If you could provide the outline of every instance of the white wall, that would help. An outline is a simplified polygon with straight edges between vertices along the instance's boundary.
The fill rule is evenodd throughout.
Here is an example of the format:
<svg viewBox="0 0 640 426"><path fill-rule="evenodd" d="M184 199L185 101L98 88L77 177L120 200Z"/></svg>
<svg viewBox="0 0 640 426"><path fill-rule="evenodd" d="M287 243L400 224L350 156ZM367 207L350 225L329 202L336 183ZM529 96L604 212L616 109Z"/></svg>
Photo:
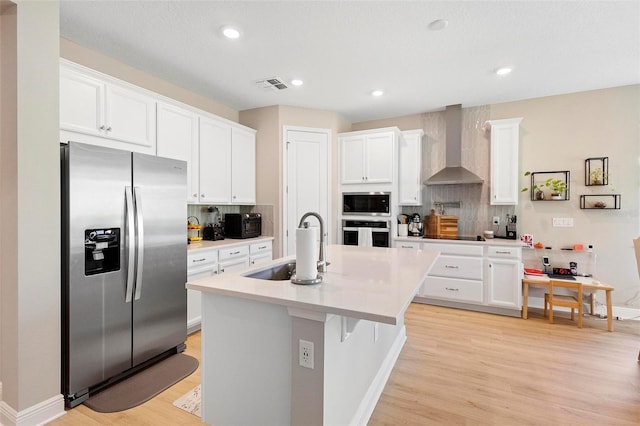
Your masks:
<svg viewBox="0 0 640 426"><path fill-rule="evenodd" d="M59 119L58 113L59 5L57 1L17 1L16 5L2 5L2 130L0 144L1 197L0 284L2 312L1 359L2 401L0 405L0 423L35 424L51 417L38 417L39 413L58 415L63 413L63 402L60 393L60 315L60 268Z"/></svg>
<svg viewBox="0 0 640 426"><path fill-rule="evenodd" d="M639 219L640 203L640 85L635 85L491 105L491 118L524 117L521 124L520 171L570 170L570 201L554 202L530 201L529 193L522 193L518 207L521 224L520 231L533 234L535 240L556 248L571 246L576 243L593 244L597 255L595 275L616 287L612 295L613 305L640 308L640 283L633 250L632 239L640 235ZM609 187L585 187L585 158L609 156ZM580 194L613 193L622 195L620 210L579 210ZM574 228L551 227L553 217L574 218ZM521 178L521 188L529 185L529 178Z"/></svg>

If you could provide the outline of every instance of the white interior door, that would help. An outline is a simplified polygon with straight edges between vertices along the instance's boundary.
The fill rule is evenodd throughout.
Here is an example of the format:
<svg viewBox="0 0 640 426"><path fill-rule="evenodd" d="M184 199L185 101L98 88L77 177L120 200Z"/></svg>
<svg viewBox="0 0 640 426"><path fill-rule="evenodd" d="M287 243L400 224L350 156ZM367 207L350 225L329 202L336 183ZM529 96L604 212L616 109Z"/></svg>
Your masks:
<svg viewBox="0 0 640 426"><path fill-rule="evenodd" d="M285 127L284 136L286 163L284 207L283 219L284 225L283 240L283 256L295 254L295 231L303 214L307 212L317 212L323 218L325 225L325 240L328 241L328 231L330 227L329 206L329 185L328 181L329 173L329 137L330 131L326 129L315 129L289 128ZM309 218L310 226L320 226L315 218Z"/></svg>

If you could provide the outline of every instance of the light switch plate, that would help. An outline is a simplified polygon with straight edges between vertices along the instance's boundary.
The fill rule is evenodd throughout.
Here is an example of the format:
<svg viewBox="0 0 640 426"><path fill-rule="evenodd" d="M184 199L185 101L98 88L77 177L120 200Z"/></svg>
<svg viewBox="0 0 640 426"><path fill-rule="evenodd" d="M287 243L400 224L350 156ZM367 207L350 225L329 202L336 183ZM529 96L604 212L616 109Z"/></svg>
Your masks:
<svg viewBox="0 0 640 426"><path fill-rule="evenodd" d="M553 218L553 227L572 227L574 226L574 222L573 218Z"/></svg>

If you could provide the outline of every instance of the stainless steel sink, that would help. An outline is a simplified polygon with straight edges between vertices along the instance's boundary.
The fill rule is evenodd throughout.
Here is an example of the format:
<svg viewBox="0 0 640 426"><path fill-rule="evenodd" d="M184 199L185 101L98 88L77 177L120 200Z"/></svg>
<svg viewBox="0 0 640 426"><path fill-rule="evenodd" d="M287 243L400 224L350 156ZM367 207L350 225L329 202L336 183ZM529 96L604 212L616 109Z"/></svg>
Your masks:
<svg viewBox="0 0 640 426"><path fill-rule="evenodd" d="M276 265L270 268L261 270L245 275L244 276L246 277L265 280L290 280L292 276L295 272L296 264L295 262L288 263Z"/></svg>

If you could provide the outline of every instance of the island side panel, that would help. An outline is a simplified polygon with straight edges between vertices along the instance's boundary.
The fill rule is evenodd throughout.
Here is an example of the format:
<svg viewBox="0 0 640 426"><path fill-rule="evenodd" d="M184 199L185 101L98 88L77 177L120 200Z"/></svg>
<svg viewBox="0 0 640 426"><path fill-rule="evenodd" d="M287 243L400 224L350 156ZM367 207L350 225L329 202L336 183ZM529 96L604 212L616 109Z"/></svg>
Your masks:
<svg viewBox="0 0 640 426"><path fill-rule="evenodd" d="M202 420L208 424L219 425L235 424L286 425L290 423L291 355L291 321L286 307L244 299L203 292L202 363Z"/></svg>
<svg viewBox="0 0 640 426"><path fill-rule="evenodd" d="M314 370L299 366L295 358L292 363L292 383L291 424L335 425L366 424L375 406L406 339L403 315L399 319L397 325L382 324L359 319L354 329L344 340L343 317L336 315L315 315L311 312L308 317L301 317L301 312L292 315L292 337L291 342L292 354L297 355L300 339L314 343Z"/></svg>
<svg viewBox="0 0 640 426"><path fill-rule="evenodd" d="M398 324L393 325L360 320L353 331L345 340L341 342L342 322L337 315L325 323L325 369L324 400L324 425L349 424L366 424L374 409L406 339L406 333L404 323L404 314L398 317Z"/></svg>

